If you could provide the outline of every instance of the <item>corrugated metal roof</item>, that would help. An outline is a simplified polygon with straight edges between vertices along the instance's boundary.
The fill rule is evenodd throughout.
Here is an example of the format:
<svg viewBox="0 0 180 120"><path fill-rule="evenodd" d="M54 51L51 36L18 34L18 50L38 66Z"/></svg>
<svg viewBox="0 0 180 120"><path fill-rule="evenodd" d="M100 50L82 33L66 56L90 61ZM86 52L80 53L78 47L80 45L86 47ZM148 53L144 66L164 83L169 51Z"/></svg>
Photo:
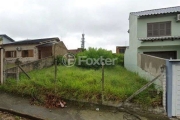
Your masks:
<svg viewBox="0 0 180 120"><path fill-rule="evenodd" d="M59 42L60 41L58 37L53 37L55 38L48 38L36 39L32 39L28 40L30 39L26 40L18 41L11 43L3 44L6 45L13 45L26 44L38 44L42 42L52 41L55 40Z"/></svg>
<svg viewBox="0 0 180 120"><path fill-rule="evenodd" d="M165 8L155 9L142 11L136 12L132 12L129 14L138 15L136 16L141 16L156 15L160 14L173 13L180 13L180 6L175 6L177 7L171 7Z"/></svg>
<svg viewBox="0 0 180 120"><path fill-rule="evenodd" d="M138 38L139 40L144 41L152 41L165 40L171 40L180 39L180 36L164 36L162 37L152 37L142 38Z"/></svg>

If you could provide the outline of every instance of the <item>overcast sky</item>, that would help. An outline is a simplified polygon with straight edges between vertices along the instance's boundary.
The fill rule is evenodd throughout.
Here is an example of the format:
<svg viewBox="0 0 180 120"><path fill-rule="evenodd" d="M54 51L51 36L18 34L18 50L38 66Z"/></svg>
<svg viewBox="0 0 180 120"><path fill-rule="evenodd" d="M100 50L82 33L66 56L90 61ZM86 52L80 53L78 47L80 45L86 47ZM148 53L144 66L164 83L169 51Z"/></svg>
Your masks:
<svg viewBox="0 0 180 120"><path fill-rule="evenodd" d="M128 26L128 22L129 13L139 11L166 7L179 6L180 4L180 0L123 0L0 0L0 34L6 34L12 38L16 40L30 39L37 38L54 37L58 37L64 42L68 49L72 49L79 48L81 44L81 35L84 31L85 35L85 48L91 47L104 48L115 52L115 47L122 45L128 45L128 32L127 34Z"/></svg>

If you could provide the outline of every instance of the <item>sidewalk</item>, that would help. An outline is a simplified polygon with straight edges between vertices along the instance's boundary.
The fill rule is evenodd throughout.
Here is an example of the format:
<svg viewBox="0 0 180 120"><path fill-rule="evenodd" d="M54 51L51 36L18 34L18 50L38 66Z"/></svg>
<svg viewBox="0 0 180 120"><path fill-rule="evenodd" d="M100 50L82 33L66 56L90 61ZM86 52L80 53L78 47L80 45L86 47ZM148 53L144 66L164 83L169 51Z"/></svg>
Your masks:
<svg viewBox="0 0 180 120"><path fill-rule="evenodd" d="M76 107L72 105L73 106L67 104L67 108L63 108L49 109L46 108L41 106L30 105L29 100L25 98L21 97L16 97L18 96L8 94L6 93L1 93L0 91L0 108L11 110L21 113L37 117L48 120L94 120L123 120L123 117L124 113L122 112L113 112L113 110L107 111L106 109L105 111L100 109L98 112L96 109L96 107L92 109L82 108L84 107L78 108ZM145 118L142 120L146 120Z"/></svg>
<svg viewBox="0 0 180 120"><path fill-rule="evenodd" d="M29 99L21 97L7 93L3 92L0 92L0 109L10 110L23 114L47 120L153 120L167 120L168 118L164 116L158 116L154 114L151 114L154 116L150 118L144 114L140 114L149 118L148 119L144 117L137 115L134 114L134 115L130 113L116 111L118 110L113 107L110 107L97 105L91 104L86 103L86 104L73 103L67 102L67 106L66 108L62 108L48 109L46 107L33 105L30 104Z"/></svg>

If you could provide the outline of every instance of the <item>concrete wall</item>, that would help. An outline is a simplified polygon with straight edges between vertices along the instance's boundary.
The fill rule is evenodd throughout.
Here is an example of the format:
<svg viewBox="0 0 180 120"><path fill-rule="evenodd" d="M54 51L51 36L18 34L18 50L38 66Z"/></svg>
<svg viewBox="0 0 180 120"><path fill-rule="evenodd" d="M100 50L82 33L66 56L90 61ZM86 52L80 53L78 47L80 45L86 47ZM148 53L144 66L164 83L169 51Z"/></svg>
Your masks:
<svg viewBox="0 0 180 120"><path fill-rule="evenodd" d="M26 64L22 64L21 66L23 69L24 70L27 72L37 69L41 69L47 67L52 66L54 61L53 57L52 56L50 57L39 60L31 62Z"/></svg>
<svg viewBox="0 0 180 120"><path fill-rule="evenodd" d="M138 57L137 58L138 60L136 68L136 73L139 74L139 75L147 80L151 80L153 79L161 73L161 68L159 68L163 65L166 65L166 59L164 59L148 55L142 54L137 54ZM162 88L163 84L161 79L163 78L160 78L154 82L156 84L156 88L162 90Z"/></svg>
<svg viewBox="0 0 180 120"><path fill-rule="evenodd" d="M154 83L156 84L156 88L163 91L162 101L163 105L164 111L166 111L166 82L167 77L166 72L166 67L165 67L167 63L166 64L167 60L165 59L156 57L148 55L142 54L138 54L138 65L139 69L138 72L140 76L145 77L147 78L147 75L149 80L151 80L157 76L161 74L161 77L157 79ZM163 71L162 73L161 67L164 67Z"/></svg>
<svg viewBox="0 0 180 120"><path fill-rule="evenodd" d="M50 57L49 57L42 59L31 62L24 64L22 64L20 65L25 72L27 72L37 69L42 69L43 68L52 66L54 62L54 58L52 56ZM6 75L6 79L8 77L12 77L16 78L17 67L12 67L14 68L10 68L5 70ZM20 69L19 72L22 72Z"/></svg>
<svg viewBox="0 0 180 120"><path fill-rule="evenodd" d="M8 51L16 51L16 57L14 58L6 58L4 59L8 61L6 62L13 63L14 63L17 58L19 58L20 61L25 62L29 62L34 61L38 59L38 51L37 47L34 47L37 45L11 45L7 46L4 46L5 52ZM33 50L34 52L33 57L22 57L22 51L24 50ZM21 50L19 51L18 52L17 47L21 47Z"/></svg>
<svg viewBox="0 0 180 120"><path fill-rule="evenodd" d="M124 57L124 61L126 69L130 70L134 72L137 72L137 68L138 70L137 65L137 40L138 42L137 35L137 16L131 15L129 17L129 33L130 31L129 38L129 47L127 48L126 49Z"/></svg>
<svg viewBox="0 0 180 120"><path fill-rule="evenodd" d="M148 55L142 54L138 54L138 66L143 70L149 73L153 76L155 77L161 73L161 66L166 65L166 59L156 57Z"/></svg>

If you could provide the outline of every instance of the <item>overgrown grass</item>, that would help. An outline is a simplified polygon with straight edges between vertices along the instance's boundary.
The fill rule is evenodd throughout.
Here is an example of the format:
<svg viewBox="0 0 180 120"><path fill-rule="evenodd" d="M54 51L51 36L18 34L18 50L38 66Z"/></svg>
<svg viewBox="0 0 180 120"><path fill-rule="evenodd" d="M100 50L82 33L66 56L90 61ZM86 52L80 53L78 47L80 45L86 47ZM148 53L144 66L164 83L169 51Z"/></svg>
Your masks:
<svg viewBox="0 0 180 120"><path fill-rule="evenodd" d="M35 70L29 73L31 80L29 80L24 74L20 75L20 81L17 83L14 79L9 79L4 85L0 86L0 89L18 94L25 95L31 95L38 96L42 101L44 100L43 95L49 93L54 94L58 96L62 96L63 98L72 99L93 101L97 102L97 101L101 100L101 69L97 70L91 69L85 69L76 67L72 67L58 66L57 83L54 82L54 67L47 68L40 70ZM136 74L128 71L124 68L120 66L116 66L112 68L105 68L105 100L112 101L124 101L127 97L131 95L137 90L147 83L147 81L143 79ZM149 88L134 98L132 102L134 102L142 104L151 105L160 101L160 95L156 95L154 85Z"/></svg>

